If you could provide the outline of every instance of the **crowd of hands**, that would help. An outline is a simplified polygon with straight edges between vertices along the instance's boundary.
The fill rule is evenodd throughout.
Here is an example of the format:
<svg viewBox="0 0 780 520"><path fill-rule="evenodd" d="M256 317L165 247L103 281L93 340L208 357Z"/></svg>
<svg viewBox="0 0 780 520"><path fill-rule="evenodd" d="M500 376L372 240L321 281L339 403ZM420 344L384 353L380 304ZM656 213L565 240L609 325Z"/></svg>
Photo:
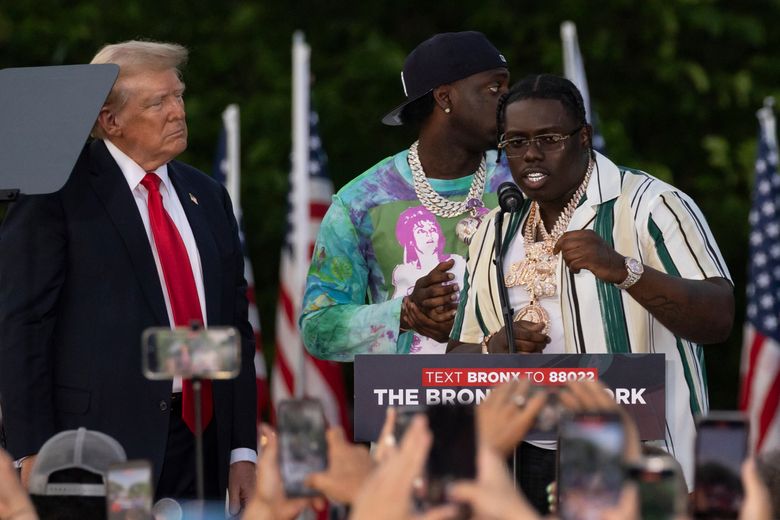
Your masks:
<svg viewBox="0 0 780 520"><path fill-rule="evenodd" d="M421 512L416 510L414 497L425 470L427 457L433 441L425 415L419 414L413 418L402 439L394 439L395 410L389 407L381 434L372 452L366 446L349 443L341 428L335 427L327 431L328 467L326 471L309 475L307 485L322 496L313 498L292 498L285 496L278 460L278 442L275 432L267 425L261 428L262 453L258 463L257 488L242 517L252 519L293 519L307 507L318 509L325 507L325 500L350 505L350 518L358 520L396 520L416 518L431 520L461 518L466 504L472 518L498 520L542 518L516 487L506 461L535 423L547 400L547 391L529 393L530 387L528 381L514 381L497 387L476 409L477 455L477 476L475 480L454 482L447 491L448 503ZM642 450L638 430L632 419L623 411L599 382L570 382L558 392L559 402L570 412L603 412L620 414L627 440L623 456L626 464L640 461ZM752 459L748 459L741 470L745 497L740 515L741 519L766 520L773 518L769 491L759 476ZM604 512L602 519L640 520L638 485L628 480L615 507Z"/></svg>
<svg viewBox="0 0 780 520"><path fill-rule="evenodd" d="M370 451L365 445L350 443L339 426L327 430L328 466L325 471L308 475L306 484L320 496L303 498L286 496L279 466L279 445L277 435L269 425L262 425L259 430L260 456L258 460L256 484L253 496L249 497L241 517L246 519L277 520L293 520L309 507L319 511L326 507L326 501L349 506L349 518L357 520L396 520L417 518L427 520L462 518L465 513L476 519L504 520L541 518L516 486L507 464L507 460L535 423L547 400L547 390L531 392L528 381L513 381L499 386L476 408L477 474L474 480L454 482L447 491L447 503L421 511L416 508L414 497L424 475L427 458L433 439L424 414L416 414L400 440L394 437L396 411L389 407L379 440ZM640 462L642 451L639 434L635 424L598 382L569 382L557 392L559 401L568 412L616 413L621 416L626 439L623 457L626 464ZM29 497L20 482L9 456L0 449L0 519L28 520L37 518ZM770 493L760 477L752 459L748 459L741 470L745 496L739 518L746 520L769 520L773 518ZM628 480L616 505L602 513L603 520L626 520L641 519L638 484ZM686 513L678 518L688 518Z"/></svg>

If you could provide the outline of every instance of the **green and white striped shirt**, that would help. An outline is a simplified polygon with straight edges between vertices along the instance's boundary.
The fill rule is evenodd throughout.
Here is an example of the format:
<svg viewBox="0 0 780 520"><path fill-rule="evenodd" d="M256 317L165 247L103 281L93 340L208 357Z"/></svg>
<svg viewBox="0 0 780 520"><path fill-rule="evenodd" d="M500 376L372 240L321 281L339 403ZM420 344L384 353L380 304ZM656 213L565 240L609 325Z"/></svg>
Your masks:
<svg viewBox="0 0 780 520"><path fill-rule="evenodd" d="M681 464L690 487L693 481L693 444L695 436L694 416L708 412L707 383L702 346L676 336L657 320L625 291L598 279L586 269L574 274L567 269L559 255L558 275L559 299L563 324L563 352L572 353L664 353L666 357L666 448ZM568 230L592 229L622 255L637 258L644 264L667 274L698 280L714 277L730 278L730 274L704 217L692 199L676 188L643 172L619 167L599 153L586 194L569 223ZM480 343L485 335L499 330L503 324L494 264L494 211L486 217L471 243L465 283L451 337L466 343ZM522 243L522 232L531 202L526 201L523 208L504 222L504 252L516 242ZM522 287L510 289L524 291Z"/></svg>

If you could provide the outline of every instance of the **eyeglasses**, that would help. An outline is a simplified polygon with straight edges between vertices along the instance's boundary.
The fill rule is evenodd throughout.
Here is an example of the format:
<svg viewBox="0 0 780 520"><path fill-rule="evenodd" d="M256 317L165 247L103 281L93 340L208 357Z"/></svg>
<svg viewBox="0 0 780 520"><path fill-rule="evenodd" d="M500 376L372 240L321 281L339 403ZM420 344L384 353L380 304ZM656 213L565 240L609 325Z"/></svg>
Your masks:
<svg viewBox="0 0 780 520"><path fill-rule="evenodd" d="M581 124L576 128L567 134L544 134L532 138L518 137L503 140L498 143L498 149L503 150L506 154L507 158L511 158L523 156L530 147L533 142L541 152L554 152L561 151L565 146L566 140L581 130L585 126Z"/></svg>

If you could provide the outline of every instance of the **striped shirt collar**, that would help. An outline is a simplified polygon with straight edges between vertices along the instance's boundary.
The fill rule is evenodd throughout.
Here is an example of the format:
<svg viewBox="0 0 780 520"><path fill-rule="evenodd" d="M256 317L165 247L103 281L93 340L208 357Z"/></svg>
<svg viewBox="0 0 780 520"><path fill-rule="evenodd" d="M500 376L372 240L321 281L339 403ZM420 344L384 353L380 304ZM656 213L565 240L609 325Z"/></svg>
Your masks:
<svg viewBox="0 0 780 520"><path fill-rule="evenodd" d="M621 177L619 169L616 164L606 157L598 152L594 152L596 159L596 164L586 192L587 200L583 203L590 206L595 206L616 198L620 195L621 189Z"/></svg>

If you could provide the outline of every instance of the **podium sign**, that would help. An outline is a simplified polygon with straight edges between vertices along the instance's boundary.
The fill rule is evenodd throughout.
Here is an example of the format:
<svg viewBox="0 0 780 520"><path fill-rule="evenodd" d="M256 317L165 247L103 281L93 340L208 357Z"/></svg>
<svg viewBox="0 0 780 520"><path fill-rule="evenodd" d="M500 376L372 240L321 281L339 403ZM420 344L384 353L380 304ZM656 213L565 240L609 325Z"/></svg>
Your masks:
<svg viewBox="0 0 780 520"><path fill-rule="evenodd" d="M636 421L642 440L659 440L665 438L665 356L661 354L452 354L448 355L357 355L354 364L354 421L356 441L373 441L379 436L387 405L399 406L463 404L479 404L488 394L491 387L513 378L526 379L537 385L556 386L573 379L593 379L601 381L610 389L616 399ZM534 440L556 440L556 431L545 432L533 430L527 438Z"/></svg>

